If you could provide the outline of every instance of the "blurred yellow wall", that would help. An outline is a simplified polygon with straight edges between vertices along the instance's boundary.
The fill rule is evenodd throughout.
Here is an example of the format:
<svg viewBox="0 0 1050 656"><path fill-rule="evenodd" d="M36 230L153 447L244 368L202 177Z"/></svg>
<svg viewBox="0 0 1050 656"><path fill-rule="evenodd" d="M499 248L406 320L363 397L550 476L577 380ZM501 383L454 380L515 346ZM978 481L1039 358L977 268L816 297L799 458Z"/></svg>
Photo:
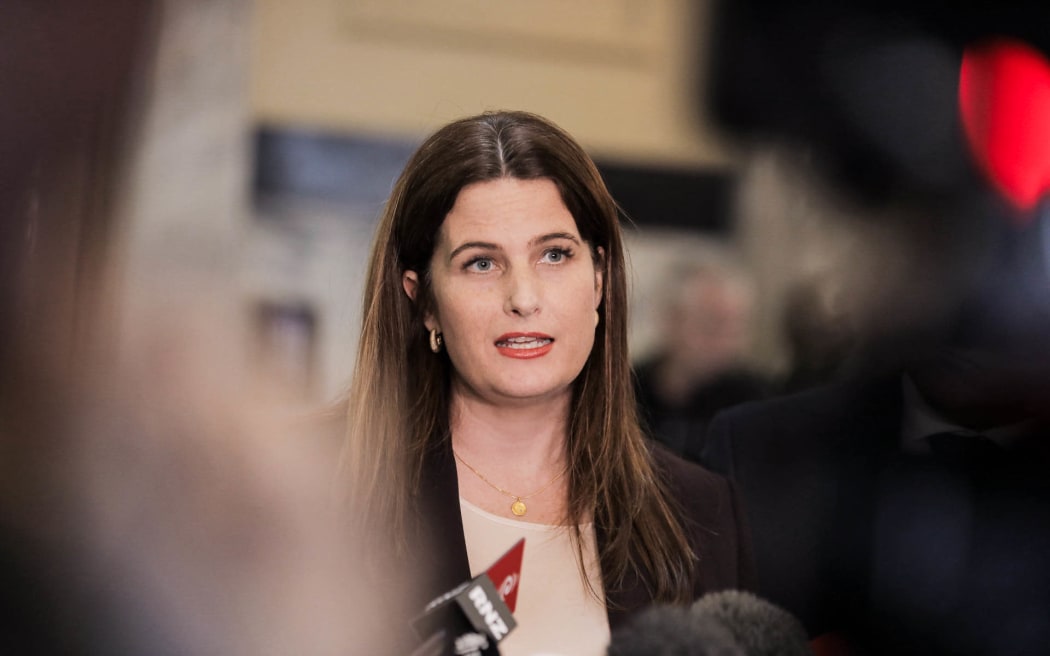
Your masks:
<svg viewBox="0 0 1050 656"><path fill-rule="evenodd" d="M696 90L702 81L705 33L711 2L681 0L531 0L527 3L484 0L257 0L254 7L252 76L250 108L256 122L309 126L340 132L360 132L419 138L451 119L489 109L525 109L548 116L578 138L596 156L633 161L724 166L729 161L727 150L699 114Z"/></svg>

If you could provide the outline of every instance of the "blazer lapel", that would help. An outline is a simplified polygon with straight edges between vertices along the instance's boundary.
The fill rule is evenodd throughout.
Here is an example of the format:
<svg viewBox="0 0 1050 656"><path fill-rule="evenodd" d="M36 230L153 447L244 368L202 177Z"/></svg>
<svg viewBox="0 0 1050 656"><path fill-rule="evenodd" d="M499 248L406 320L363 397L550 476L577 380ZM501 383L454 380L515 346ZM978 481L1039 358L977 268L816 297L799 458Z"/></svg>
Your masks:
<svg viewBox="0 0 1050 656"><path fill-rule="evenodd" d="M418 523L421 529L419 538L424 577L421 592L426 595L423 604L468 580L471 576L465 541L459 500L457 471L451 449L446 440L427 459L424 467Z"/></svg>

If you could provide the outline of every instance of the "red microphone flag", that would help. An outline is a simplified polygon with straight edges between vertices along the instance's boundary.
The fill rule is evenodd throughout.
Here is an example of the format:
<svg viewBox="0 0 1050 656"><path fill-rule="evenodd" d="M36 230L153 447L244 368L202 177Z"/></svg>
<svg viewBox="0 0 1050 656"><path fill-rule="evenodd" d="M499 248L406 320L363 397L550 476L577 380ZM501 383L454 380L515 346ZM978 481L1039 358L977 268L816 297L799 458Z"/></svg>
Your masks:
<svg viewBox="0 0 1050 656"><path fill-rule="evenodd" d="M525 538L522 538L485 572L512 613L515 611L518 588L520 580Z"/></svg>

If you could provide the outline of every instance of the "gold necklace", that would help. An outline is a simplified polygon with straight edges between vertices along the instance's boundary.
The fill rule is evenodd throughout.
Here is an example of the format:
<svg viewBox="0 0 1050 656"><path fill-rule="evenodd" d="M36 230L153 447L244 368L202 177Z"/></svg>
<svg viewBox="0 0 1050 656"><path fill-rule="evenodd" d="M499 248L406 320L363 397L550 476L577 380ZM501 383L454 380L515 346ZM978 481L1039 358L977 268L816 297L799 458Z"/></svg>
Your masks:
<svg viewBox="0 0 1050 656"><path fill-rule="evenodd" d="M568 468L564 469L546 484L539 489L531 493L524 495L516 495L495 485L476 469L466 461L454 450L455 457L481 480L488 485L502 494L514 499L510 509L514 515L520 517L525 515L527 511L527 507L524 500L539 494L546 490L562 477L567 472Z"/></svg>

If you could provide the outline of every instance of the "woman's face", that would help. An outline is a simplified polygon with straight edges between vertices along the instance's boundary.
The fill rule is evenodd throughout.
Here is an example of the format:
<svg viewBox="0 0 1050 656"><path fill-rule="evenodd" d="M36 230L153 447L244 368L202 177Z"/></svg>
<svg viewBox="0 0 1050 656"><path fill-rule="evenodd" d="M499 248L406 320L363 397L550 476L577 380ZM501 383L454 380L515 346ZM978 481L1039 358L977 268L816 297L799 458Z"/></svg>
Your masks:
<svg viewBox="0 0 1050 656"><path fill-rule="evenodd" d="M523 180L504 178L465 186L442 224L430 266L436 312L425 317L426 326L440 331L455 371L456 391L488 402L520 404L567 395L592 350L603 279L592 258L590 245L584 242L554 183L548 179ZM418 277L410 270L403 278L404 290L414 299Z"/></svg>

